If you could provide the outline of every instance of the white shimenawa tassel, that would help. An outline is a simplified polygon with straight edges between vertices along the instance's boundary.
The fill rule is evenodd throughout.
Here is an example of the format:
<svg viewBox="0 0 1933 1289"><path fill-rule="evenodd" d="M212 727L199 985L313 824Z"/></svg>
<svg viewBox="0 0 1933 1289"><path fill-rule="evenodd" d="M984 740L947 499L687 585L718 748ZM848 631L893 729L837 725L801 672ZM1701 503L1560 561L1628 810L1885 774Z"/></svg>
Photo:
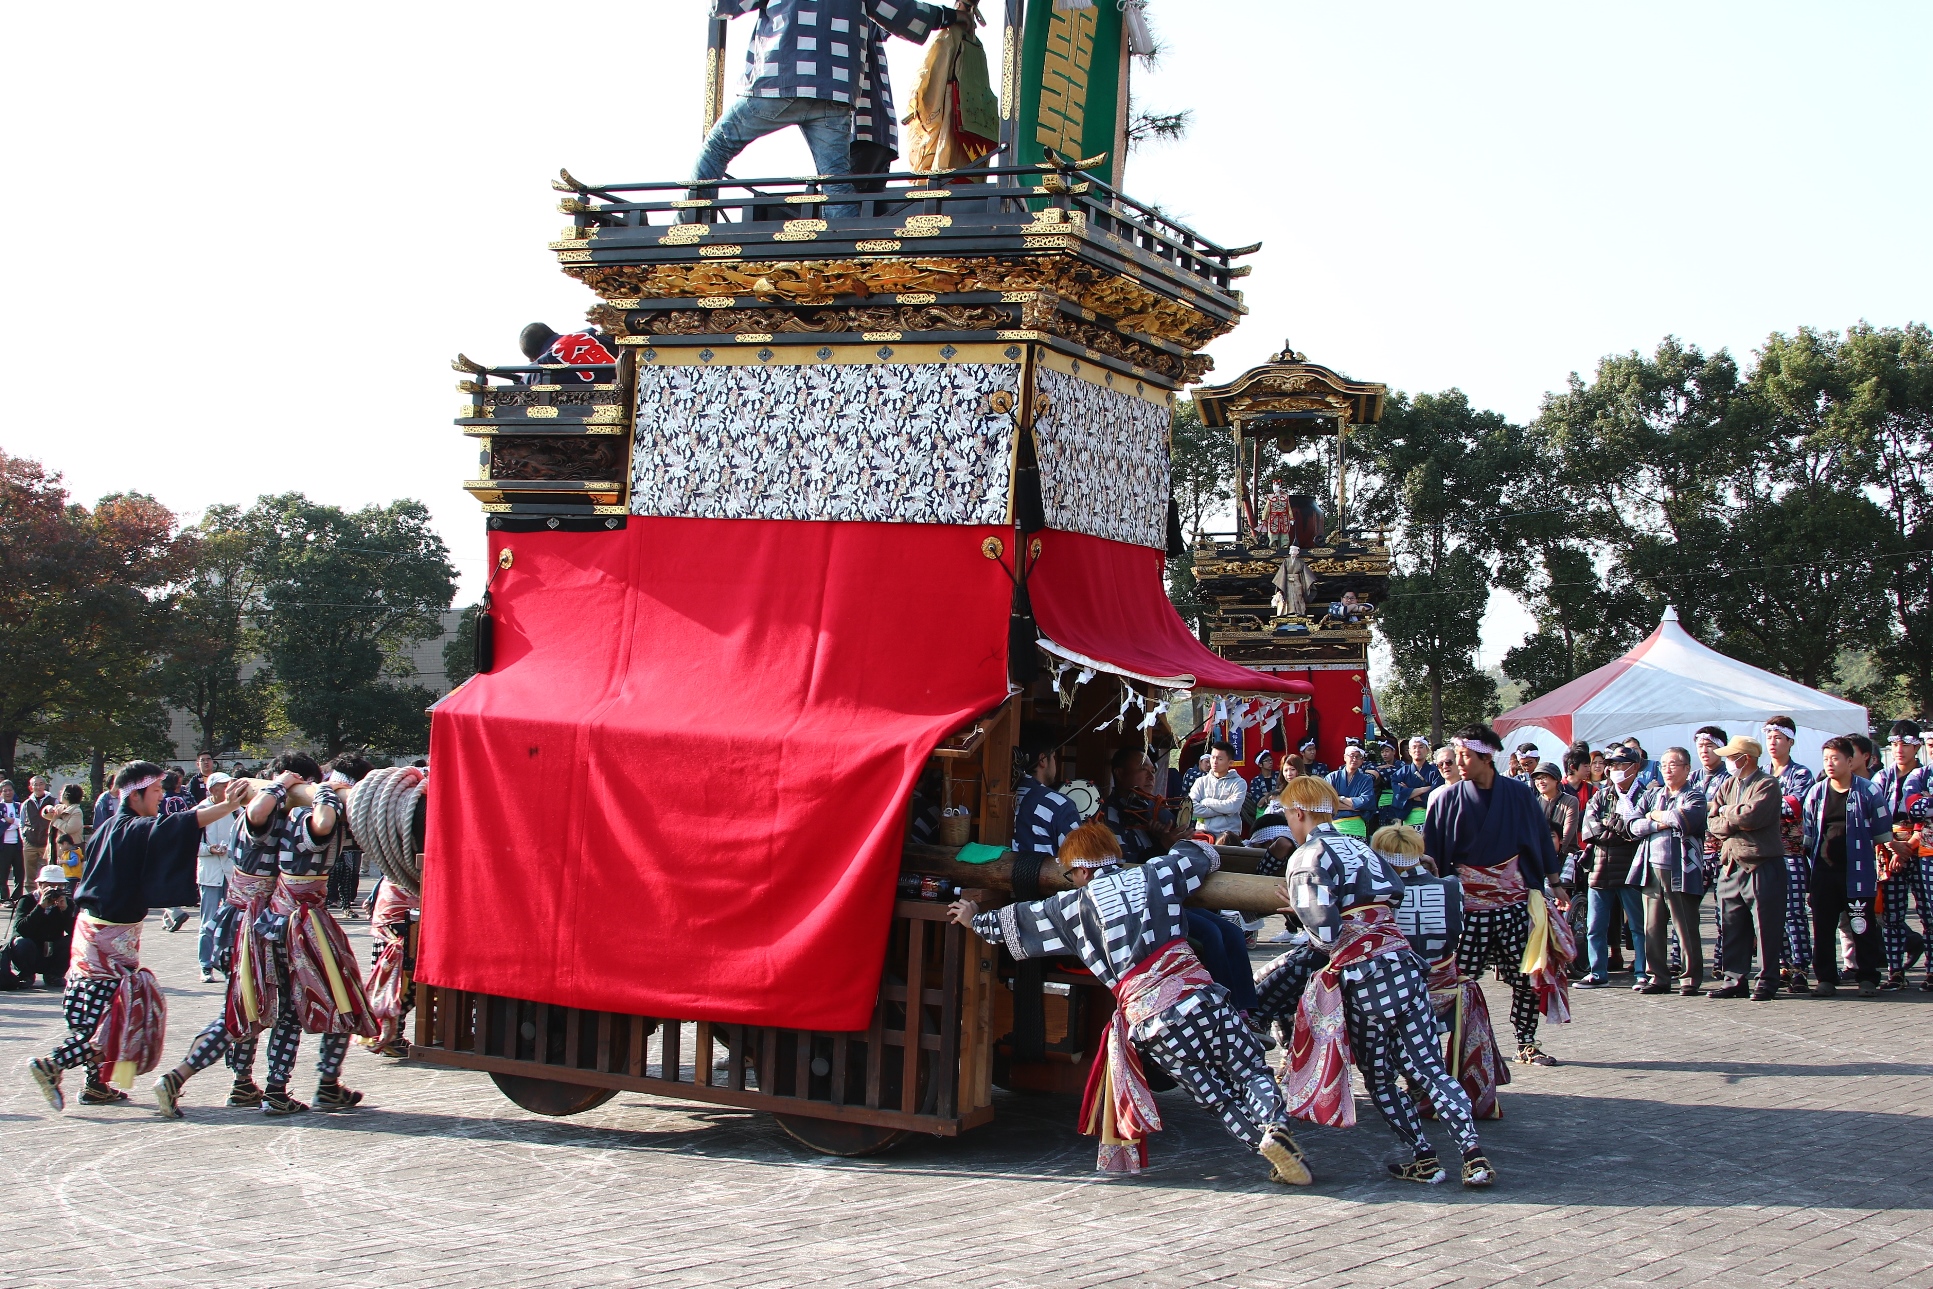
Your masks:
<svg viewBox="0 0 1933 1289"><path fill-rule="evenodd" d="M1117 0L1117 6L1121 12L1129 51L1132 55L1147 56L1155 53L1157 47L1146 18L1146 0Z"/></svg>

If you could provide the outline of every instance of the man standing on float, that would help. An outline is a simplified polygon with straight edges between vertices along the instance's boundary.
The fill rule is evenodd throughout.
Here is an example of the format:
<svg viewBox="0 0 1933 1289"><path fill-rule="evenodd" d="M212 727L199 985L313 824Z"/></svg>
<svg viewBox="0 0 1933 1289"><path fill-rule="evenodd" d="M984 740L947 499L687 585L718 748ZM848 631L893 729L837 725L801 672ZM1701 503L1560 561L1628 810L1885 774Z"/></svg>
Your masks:
<svg viewBox="0 0 1933 1289"><path fill-rule="evenodd" d="M1519 1063L1548 1066L1557 1063L1537 1046L1540 1006L1557 1008L1554 1020L1568 1019L1568 1008L1561 962L1538 972L1536 981L1525 970L1526 950L1540 921L1546 883L1562 874L1551 833L1531 786L1497 772L1494 759L1501 751L1501 739L1489 726L1474 723L1458 729L1451 739L1461 780L1430 795L1424 827L1426 852L1436 860L1441 875L1459 877L1464 891L1463 921L1458 953L1460 972L1474 981L1489 964L1512 990L1511 1021L1519 1041Z"/></svg>
<svg viewBox="0 0 1933 1289"><path fill-rule="evenodd" d="M885 68L868 57L874 24L892 34L922 45L933 30L970 19L972 0L957 0L953 9L907 0L713 0L712 15L716 20L756 12L759 18L748 48L742 94L709 130L692 174L694 200L711 200L717 190L707 184L724 176L728 164L756 139L794 125L804 134L819 175L831 178L851 174L850 148L854 138L854 107L864 78L877 77L880 83L864 91L890 97ZM823 195L837 200L823 208L825 219L851 218L859 213L850 182L826 182ZM680 217L700 223L693 209L687 207Z"/></svg>

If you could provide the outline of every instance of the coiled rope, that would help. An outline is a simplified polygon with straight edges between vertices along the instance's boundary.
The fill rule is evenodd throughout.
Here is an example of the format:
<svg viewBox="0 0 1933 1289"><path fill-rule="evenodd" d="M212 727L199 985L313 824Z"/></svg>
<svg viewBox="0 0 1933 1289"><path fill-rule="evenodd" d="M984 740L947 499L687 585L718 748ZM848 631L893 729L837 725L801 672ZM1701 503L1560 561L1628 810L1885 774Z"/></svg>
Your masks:
<svg viewBox="0 0 1933 1289"><path fill-rule="evenodd" d="M416 767L377 768L354 786L347 803L351 830L366 855L370 856L386 879L396 883L411 895L420 895L422 879L413 832L414 814L425 794L426 772Z"/></svg>

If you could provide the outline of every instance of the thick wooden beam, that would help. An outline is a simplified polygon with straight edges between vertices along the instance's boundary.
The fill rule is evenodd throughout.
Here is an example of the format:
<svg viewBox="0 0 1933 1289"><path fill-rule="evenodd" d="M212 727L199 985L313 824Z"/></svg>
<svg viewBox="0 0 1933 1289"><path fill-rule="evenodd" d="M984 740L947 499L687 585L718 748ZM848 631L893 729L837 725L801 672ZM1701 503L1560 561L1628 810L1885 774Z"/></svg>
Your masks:
<svg viewBox="0 0 1933 1289"><path fill-rule="evenodd" d="M1017 856L1010 851L985 864L968 864L957 861L955 848L908 843L903 848L902 870L937 875L968 889L976 887L1012 894L1012 866ZM1185 901L1190 905L1215 909L1234 909L1252 916L1278 912L1285 903L1278 891L1280 880L1224 871L1211 874L1199 890ZM1058 865L1047 862L1040 869L1040 889L1049 893L1072 889Z"/></svg>

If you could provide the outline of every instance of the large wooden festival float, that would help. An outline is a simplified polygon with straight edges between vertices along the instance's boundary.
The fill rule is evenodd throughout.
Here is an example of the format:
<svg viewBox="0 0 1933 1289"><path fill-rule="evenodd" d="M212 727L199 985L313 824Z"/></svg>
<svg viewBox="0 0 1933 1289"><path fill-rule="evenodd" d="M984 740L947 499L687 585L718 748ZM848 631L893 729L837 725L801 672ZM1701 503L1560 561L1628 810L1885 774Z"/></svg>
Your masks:
<svg viewBox="0 0 1933 1289"><path fill-rule="evenodd" d="M1007 150L967 173L878 175L856 218L827 219L821 179L727 180L703 199L676 183L556 183L571 224L552 246L565 272L596 292L589 328L555 341L544 331L522 364L457 361L491 552L482 667L434 709L413 1058L488 1073L516 1104L543 1114L576 1114L626 1090L768 1112L807 1146L837 1154L871 1154L913 1133L954 1136L994 1117L994 1087L1077 1093L1114 1002L1075 960L1020 965L944 915L954 888L993 903L1062 889L1056 866L1012 853L1015 747L1024 726L1054 730L1067 774L1107 790L1109 755L1175 704L1222 695L1283 737L1335 702L1322 728L1344 729L1361 697L1218 657L1177 616L1164 590L1165 559L1184 554L1169 498L1169 434L1176 394L1208 368L1199 350L1238 322L1243 249L1223 247L1115 189L1106 157L1017 147L1011 117ZM1261 913L1279 902L1249 853L1235 847L1194 903ZM1097 9L1064 13L1039 0L1028 23L1091 41ZM909 815L943 812L937 845L909 841Z"/></svg>

